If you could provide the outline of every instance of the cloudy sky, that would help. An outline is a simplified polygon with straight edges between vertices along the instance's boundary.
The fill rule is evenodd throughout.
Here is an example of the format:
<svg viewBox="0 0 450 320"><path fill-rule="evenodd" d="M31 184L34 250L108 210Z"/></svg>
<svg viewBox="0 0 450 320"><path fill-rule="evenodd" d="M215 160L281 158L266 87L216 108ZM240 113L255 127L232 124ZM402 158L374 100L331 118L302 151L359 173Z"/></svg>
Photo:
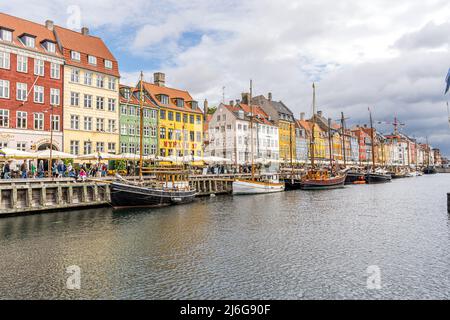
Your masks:
<svg viewBox="0 0 450 320"><path fill-rule="evenodd" d="M401 130L423 141L427 135L431 143L442 148L445 154L450 155L450 128L447 118L446 102L450 95L444 96L445 77L450 66L450 2L446 0L373 0L369 1L343 0L241 0L130 0L126 1L112 0L41 0L32 4L24 0L0 0L1 11L39 22L51 19L57 23L72 28L88 26L93 34L103 37L119 61L123 83L136 83L140 69L144 71L147 80L152 80L153 71L165 72L168 85L187 89L199 102L207 98L212 106L221 103L224 86L226 101L238 99L242 91L248 91L249 79L253 79L255 94L273 93L273 97L286 103L297 116L301 112L311 113L312 82L317 82L318 107L328 116L337 119L343 110L353 124L363 124L368 122L368 106L372 108L376 121L393 122L395 116L407 125ZM392 126L378 125L382 132L392 132Z"/></svg>

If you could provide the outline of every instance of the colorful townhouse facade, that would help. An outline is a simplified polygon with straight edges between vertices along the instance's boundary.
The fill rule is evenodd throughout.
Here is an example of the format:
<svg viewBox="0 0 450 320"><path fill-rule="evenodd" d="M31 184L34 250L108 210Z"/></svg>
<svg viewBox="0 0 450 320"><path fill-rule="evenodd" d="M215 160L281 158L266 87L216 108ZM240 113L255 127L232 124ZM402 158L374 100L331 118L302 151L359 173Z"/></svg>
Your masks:
<svg viewBox="0 0 450 320"><path fill-rule="evenodd" d="M291 158L295 159L295 155L296 145L295 147L296 140L295 133L296 123L293 112L281 101L274 101L272 98L272 93L269 93L267 98L262 95L252 98L252 103L261 107L269 117L269 121L273 121L278 128L279 134L279 159L288 162Z"/></svg>
<svg viewBox="0 0 450 320"><path fill-rule="evenodd" d="M64 96L63 100L64 120L64 151L75 155L86 154L97 152L118 153L119 149L119 80L120 76L118 62L100 38L90 35L88 28L82 28L81 32L77 32L57 26L55 26L55 33L60 49L65 57L64 78Z"/></svg>
<svg viewBox="0 0 450 320"><path fill-rule="evenodd" d="M43 25L0 13L0 148L5 147L25 151L31 151L51 149L63 150L63 110L62 106L63 86L64 58L57 44L57 39L53 31L54 27L53 22L48 21Z"/></svg>
<svg viewBox="0 0 450 320"><path fill-rule="evenodd" d="M120 93L119 125L120 131L120 153L123 154L127 153L138 154L140 150L140 110L141 106L140 95L140 89L124 85L120 85L119 93ZM152 101L148 95L143 95L143 99L142 103L143 107L143 155L157 155L158 145L158 117L159 111L157 105Z"/></svg>
<svg viewBox="0 0 450 320"><path fill-rule="evenodd" d="M187 91L166 87L165 82L165 73L154 73L154 79L153 83L143 81L143 89L145 93L157 106L159 110L158 127L158 155L164 157L185 157L190 156L203 157L203 123L204 115L198 104ZM139 82L136 87L141 87Z"/></svg>
<svg viewBox="0 0 450 320"><path fill-rule="evenodd" d="M301 113L300 115L300 119L296 121L296 160L301 163L306 163L308 162L310 138L310 133L307 129L303 127L300 121L305 121L305 113Z"/></svg>

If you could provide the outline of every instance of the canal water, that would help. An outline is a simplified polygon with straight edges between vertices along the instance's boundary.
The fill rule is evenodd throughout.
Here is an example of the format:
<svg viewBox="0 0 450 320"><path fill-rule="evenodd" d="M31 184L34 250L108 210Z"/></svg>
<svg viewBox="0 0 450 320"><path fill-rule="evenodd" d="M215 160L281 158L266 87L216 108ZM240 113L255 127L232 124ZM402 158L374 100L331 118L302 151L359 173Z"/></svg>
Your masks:
<svg viewBox="0 0 450 320"><path fill-rule="evenodd" d="M446 196L450 189L450 174L395 180L391 184L354 186L339 190L312 192L298 191L269 195L232 197L228 196L201 199L190 205L160 209L114 211L109 208L72 212L66 212L0 219L0 298L75 299L306 299L413 299L450 298L450 227ZM67 278L75 276L66 272L69 266L79 266L79 280L80 290L67 289Z"/></svg>

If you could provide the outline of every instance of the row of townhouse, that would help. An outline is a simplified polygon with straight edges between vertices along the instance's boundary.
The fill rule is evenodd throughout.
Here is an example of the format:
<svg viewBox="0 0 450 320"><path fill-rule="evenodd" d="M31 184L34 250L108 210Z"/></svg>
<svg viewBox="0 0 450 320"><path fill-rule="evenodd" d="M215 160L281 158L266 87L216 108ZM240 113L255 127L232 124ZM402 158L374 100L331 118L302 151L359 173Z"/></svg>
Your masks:
<svg viewBox="0 0 450 320"><path fill-rule="evenodd" d="M153 83L138 80L135 87L121 85L118 62L101 38L90 35L87 27L78 32L61 27L48 20L43 25L0 13L0 147L6 147L27 151L45 150L50 148L78 155L96 152L121 153L139 153L141 90L143 106L144 123L142 128L144 153L164 156L177 155L203 156L203 113L198 104L187 91L166 87L164 73L155 73Z"/></svg>
<svg viewBox="0 0 450 320"><path fill-rule="evenodd" d="M215 112L206 116L206 154L212 156L220 156L231 160L237 164L245 164L250 162L252 151L255 159L278 160L288 163L291 159L298 162L307 162L311 156L311 147L312 135L314 130L314 158L320 162L328 162L330 158L340 163L346 162L356 164L367 165L372 162L372 139L371 130L367 125L348 128L324 117L320 110L313 119L305 119L305 113L301 113L299 119L295 119L293 114L283 102L276 102L272 100L272 94L268 93L268 98L261 96L252 99L251 107L249 103L249 94L243 92L241 100L231 101L227 104L220 104ZM395 165L404 166L436 164L440 164L440 151L424 144L419 144L414 140L402 134L383 135L374 129L374 153L376 164L390 166Z"/></svg>

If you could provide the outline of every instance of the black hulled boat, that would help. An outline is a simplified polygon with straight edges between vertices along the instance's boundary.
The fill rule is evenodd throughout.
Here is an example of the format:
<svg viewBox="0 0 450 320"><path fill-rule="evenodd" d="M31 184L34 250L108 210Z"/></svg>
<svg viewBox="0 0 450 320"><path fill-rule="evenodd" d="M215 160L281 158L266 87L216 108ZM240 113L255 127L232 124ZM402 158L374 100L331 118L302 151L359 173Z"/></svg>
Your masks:
<svg viewBox="0 0 450 320"><path fill-rule="evenodd" d="M365 176L366 182L369 184L384 183L391 182L392 178L392 176L388 174L372 172L371 173L367 173Z"/></svg>
<svg viewBox="0 0 450 320"><path fill-rule="evenodd" d="M426 167L423 171L424 174L428 175L433 174L437 174L437 171L435 167L427 166L429 167Z"/></svg>
<svg viewBox="0 0 450 320"><path fill-rule="evenodd" d="M365 173L353 170L349 170L348 172L347 170L347 174L345 182L346 185L361 183L362 181L365 182Z"/></svg>

